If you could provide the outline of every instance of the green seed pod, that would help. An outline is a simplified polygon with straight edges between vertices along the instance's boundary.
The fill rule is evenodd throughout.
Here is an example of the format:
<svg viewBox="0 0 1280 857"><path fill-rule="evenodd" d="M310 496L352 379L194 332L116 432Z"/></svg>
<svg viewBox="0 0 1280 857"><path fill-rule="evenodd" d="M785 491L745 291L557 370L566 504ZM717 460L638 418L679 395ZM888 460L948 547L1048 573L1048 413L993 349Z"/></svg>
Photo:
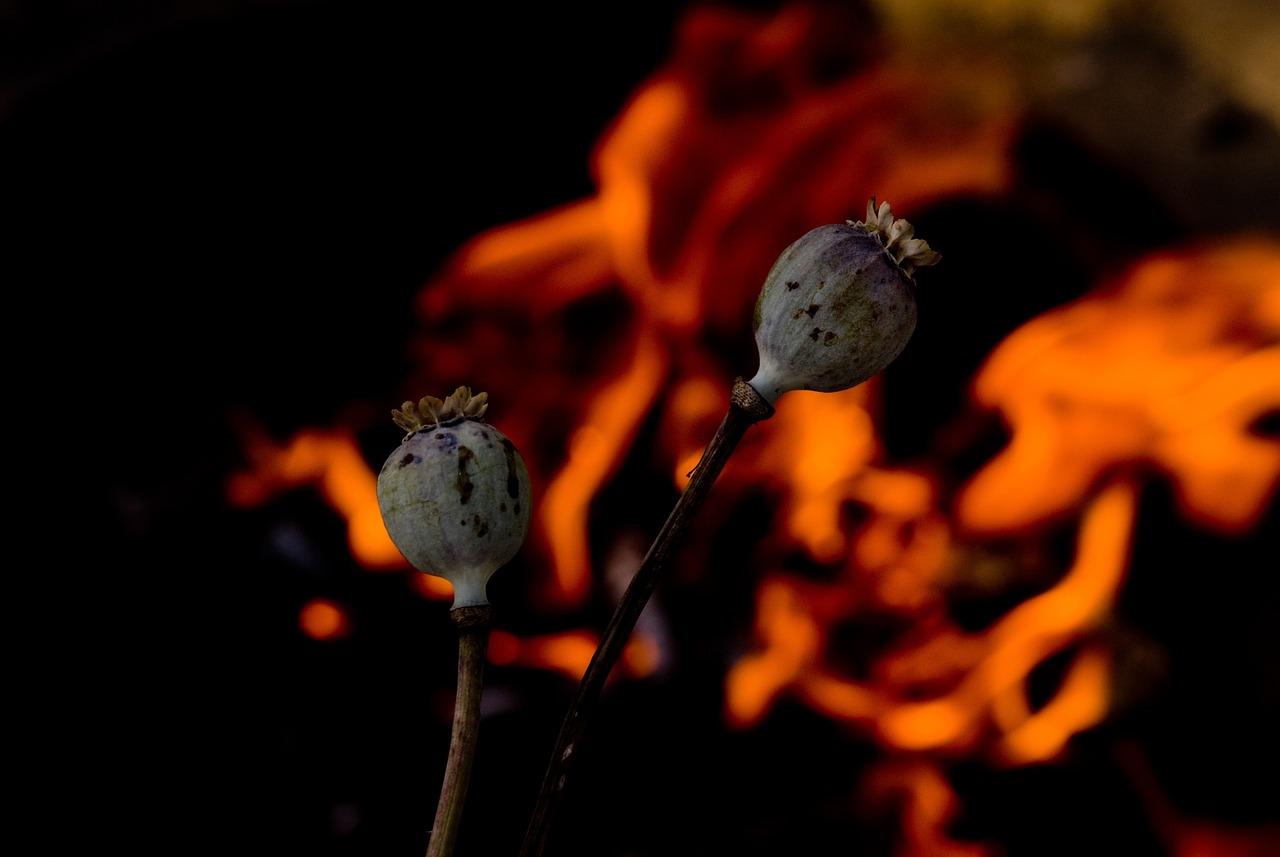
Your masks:
<svg viewBox="0 0 1280 857"><path fill-rule="evenodd" d="M759 370L749 384L772 405L785 392L792 390L836 391L851 388L883 370L900 354L914 331L916 320L914 269L937 263L941 257L922 240L913 237L913 228L907 221L893 218L888 202L876 207L874 198L868 202L867 221L825 225L809 231L783 251L766 277L755 308L753 327L759 355Z"/></svg>
<svg viewBox="0 0 1280 857"><path fill-rule="evenodd" d="M444 401L427 396L418 403L408 402L392 413L395 423L410 432L384 464L377 479L377 496L381 514L390 537L405 558L418 570L448 579L454 587L453 609L488 604L487 583L493 572L510 560L521 547L530 527L531 493L526 465L512 441L481 419L488 405L486 392L473 397L468 388L460 387Z"/></svg>

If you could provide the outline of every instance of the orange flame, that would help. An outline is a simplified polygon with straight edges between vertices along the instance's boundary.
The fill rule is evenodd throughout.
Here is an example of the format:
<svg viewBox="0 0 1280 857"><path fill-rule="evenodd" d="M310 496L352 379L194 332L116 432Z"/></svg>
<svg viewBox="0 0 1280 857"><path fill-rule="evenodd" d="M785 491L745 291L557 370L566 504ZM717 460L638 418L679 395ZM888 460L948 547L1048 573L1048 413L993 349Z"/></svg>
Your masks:
<svg viewBox="0 0 1280 857"><path fill-rule="evenodd" d="M726 717L740 727L756 722L780 693L791 692L830 715L871 731L885 746L905 751L970 750L985 741L993 758L1015 764L1047 760L1058 754L1072 734L1098 722L1105 712L1109 674L1105 652L1088 644L1081 649L1054 699L1034 713L1028 707L1023 687L1033 668L1049 656L1085 640L1106 619L1124 574L1134 503L1134 488L1129 482L1116 482L1091 503L1082 526L1076 562L1058 586L1020 605L982 634L967 636L947 624L931 629L922 641L883 658L875 680L863 683L837 675L823 664L828 611L835 609L847 616L866 606L868 599L855 582L820 588L774 576L761 585L757 611L758 650L736 662L726 677ZM951 689L920 701L920 694L941 684ZM989 723L996 728L992 735L983 734Z"/></svg>
<svg viewBox="0 0 1280 857"><path fill-rule="evenodd" d="M558 672L575 682L582 678L599 643L598 635L584 631L572 631L545 635L521 636L496 628L491 631L489 647L489 661L497 666L548 669ZM657 656L646 638L639 635L628 643L620 663L621 671L632 677L644 677L652 674L657 666Z"/></svg>
<svg viewBox="0 0 1280 857"><path fill-rule="evenodd" d="M1024 325L995 350L975 381L974 394L979 403L1000 409L1012 428L1012 443L967 486L956 509L959 522L976 532L999 533L1032 526L1071 510L1110 469L1146 461L1170 474L1186 515L1197 523L1237 533L1254 527L1280 477L1280 446L1251 432L1252 422L1280 407L1280 243L1241 239L1207 247L1165 252L1144 260L1112 286Z"/></svg>
<svg viewBox="0 0 1280 857"><path fill-rule="evenodd" d="M245 508L261 505L280 493L305 487L315 487L335 511L347 521L349 547L353 556L364 566L373 569L403 569L407 564L390 538L382 521L376 498L376 476L365 460L354 437L349 431L309 429L300 432L285 445L280 445L260 430L241 421L242 445L252 468L231 476L226 487L227 500L234 506Z"/></svg>
<svg viewBox="0 0 1280 857"><path fill-rule="evenodd" d="M900 805L901 827L906 835L896 853L900 857L987 857L1001 852L980 843L959 842L948 835L945 829L959 811L959 802L944 774L938 767L923 759L907 761L899 760L883 763L871 771L863 785L867 799L874 804L884 804L896 799Z"/></svg>
<svg viewBox="0 0 1280 857"><path fill-rule="evenodd" d="M1081 525L1076 561L1060 583L1046 592L1021 604L981 635L980 655L955 690L940 699L893 704L877 721L880 737L892 746L914 750L966 745L976 738L985 716L989 716L999 732L993 748L997 758L1017 764L1054 758L1072 734L1097 722L1105 711L1109 673L1097 652L1087 648L1078 655L1068 678L1053 701L1034 714L1028 710L1022 686L1037 663L1082 638L1107 617L1124 575L1135 503L1134 485L1124 481L1114 483L1090 503Z"/></svg>

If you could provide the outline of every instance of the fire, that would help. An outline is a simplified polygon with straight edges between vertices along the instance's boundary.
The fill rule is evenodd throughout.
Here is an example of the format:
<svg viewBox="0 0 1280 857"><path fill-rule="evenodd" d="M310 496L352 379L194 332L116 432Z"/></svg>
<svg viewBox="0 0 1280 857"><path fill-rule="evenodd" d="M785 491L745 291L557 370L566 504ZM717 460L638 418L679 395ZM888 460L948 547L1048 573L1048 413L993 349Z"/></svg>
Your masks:
<svg viewBox="0 0 1280 857"><path fill-rule="evenodd" d="M974 397L983 405L998 409L1010 424L1013 440L964 491L957 510L958 520L974 531L992 533L1034 526L1074 508L1096 483L1117 467L1144 462L1166 473L1176 486L1186 515L1201 525L1239 533L1254 527L1280 479L1280 446L1253 431L1254 423L1280 407L1280 243L1243 239L1206 247L1172 250L1143 260L1117 282L1077 302L1029 322L995 349L975 382Z"/></svg>
<svg viewBox="0 0 1280 857"><path fill-rule="evenodd" d="M776 479L783 487L781 525L788 537L803 547L814 560L821 563L836 561L848 550L840 519L841 505L857 482L872 478L865 472L879 445L866 406L867 388L859 387L839 393L827 394L796 391L779 408L769 427L775 440L745 463L762 479Z"/></svg>
<svg viewBox="0 0 1280 857"><path fill-rule="evenodd" d="M282 492L313 485L332 507L346 519L348 528L348 540L353 556L370 568L401 567L403 561L381 522L376 503L376 477L362 455L353 436L347 431L304 430L282 446L255 426L240 420L242 446L252 468L236 474L227 482L226 495L232 505L248 508L263 504Z"/></svg>
<svg viewBox="0 0 1280 857"><path fill-rule="evenodd" d="M491 634L489 656L490 663L506 666L531 666L556 670L575 681L581 678L599 641L596 635L582 632L522 638L496 628Z"/></svg>
<svg viewBox="0 0 1280 857"><path fill-rule="evenodd" d="M556 600L578 604L590 590L590 561L587 543L588 507L618 463L620 455L637 429L644 411L657 395L668 362L656 341L642 336L636 343L630 367L593 398L580 425L573 432L568 443L568 458L562 470L553 477L544 494L540 512L544 519L546 541L550 548Z"/></svg>
<svg viewBox="0 0 1280 857"><path fill-rule="evenodd" d="M961 488L953 519L948 520L919 477L867 467L834 495L825 494L826 519L841 501L861 499L872 513L852 538L843 575L835 584L815 585L771 571L757 593L757 649L734 665L726 679L726 716L740 728L758 721L782 692L872 733L887 748L909 751L982 751L1004 765L1053 760L1075 733L1099 722L1108 713L1109 653L1099 634L1123 585L1143 464L1175 481L1186 515L1198 524L1238 532L1254 526L1275 491L1280 472L1280 447L1250 429L1258 420L1280 409L1280 331L1273 310L1280 288L1280 247L1255 240L1156 254L1088 297L1026 323L994 351L974 382L974 400L1008 417L1012 442ZM1019 605L980 634L965 634L945 617L945 585L967 539L1032 532L1049 519L1080 515L1076 559L1056 585ZM882 655L871 681L857 682L826 667L824 653L833 610L842 618L895 608L913 616L912 637ZM1073 658L1054 697L1032 712L1023 686L1038 663L1070 648ZM806 478L802 468L764 468L768 473L786 473L796 494L825 483ZM775 442L786 448L802 439L782 425ZM797 544L811 548L801 532L790 532ZM913 525L905 542L899 535L905 523ZM778 514L785 533L789 513Z"/></svg>
<svg viewBox="0 0 1280 857"><path fill-rule="evenodd" d="M900 857L985 857L1001 853L998 849L981 844L955 841L947 832L948 826L960 809L959 802L944 773L936 766L924 760L886 762L871 772L864 787L866 800L876 806L896 802L900 805L901 827L905 833L904 840L897 853Z"/></svg>
<svg viewBox="0 0 1280 857"><path fill-rule="evenodd" d="M599 635L581 630L523 637L498 629L493 629L489 645L489 661L495 665L554 670L574 682L581 679L599 643ZM621 672L632 678L654 674L659 661L649 641L641 635L629 643L621 662Z"/></svg>
<svg viewBox="0 0 1280 857"><path fill-rule="evenodd" d="M1190 524L1237 535L1257 527L1280 481L1280 447L1257 426L1280 409L1280 245L1261 238L1152 252L1080 299L1027 321L995 347L972 382L971 402L1004 418L1011 441L956 490L941 473L886 461L876 417L881 378L840 394L790 393L773 418L746 437L716 490L726 503L755 490L773 500L772 526L758 558L751 649L725 668L723 717L735 730L751 729L787 697L851 728L883 754L864 781L867 799L901 797L905 854L987 855L987 846L950 840L944 829L957 808L942 762L975 757L997 767L1052 762L1068 751L1072 738L1108 717L1114 665L1106 631L1125 583L1142 486L1151 478L1170 481ZM602 584L590 542L593 508L647 429L656 426L648 461L679 491L724 411L730 378L751 373L753 355L724 344L747 340L754 297L777 252L812 225L853 217L877 191L908 213L961 194L996 196L1008 189L1020 108L1003 70L973 66L962 77L867 54L833 7L792 3L770 17L693 6L682 23L671 61L635 92L593 153L596 195L483 233L460 248L420 294L422 372L405 382L410 397L454 384L459 374L501 404L494 417L529 460L535 488L536 595L548 613L580 609ZM382 528L374 494L375 476L349 429L306 429L284 444L245 430L246 470L227 485L233 504L255 506L286 490L316 488L347 522L351 556L368 569L408 569ZM952 593L964 581L1010 573L992 553L1000 539L1035 539L1051 526L1070 528L1075 550L1044 588L979 629L966 628L953 614ZM495 628L490 661L580 677L599 639L590 629L521 637ZM839 667L838 628L873 617L891 617L900 629L857 675ZM630 678L657 672L660 646L641 631L623 663ZM609 322L583 332L566 320L574 306L594 299L617 309ZM1029 680L1051 658L1065 665L1049 698L1032 704ZM319 639L336 619L314 604L300 621ZM452 596L444 580L415 574L422 594L443 601ZM797 556L832 573L821 581L798 574L785 557Z"/></svg>
<svg viewBox="0 0 1280 857"><path fill-rule="evenodd" d="M1108 672L1105 650L1095 647L1090 636L1107 617L1123 577L1134 506L1133 485L1119 481L1091 503L1082 525L1075 563L1057 586L1023 603L981 634L967 635L937 615L938 596L907 601L922 623L913 630L920 637L883 656L872 681L861 682L840 675L825 665L826 630L834 621L884 607L859 579L856 548L844 578L835 585L816 586L788 579L785 575L771 576L760 588L757 605L758 649L735 664L726 677L726 717L740 728L756 723L780 694L790 692L824 712L870 732L886 747L902 751L971 751L985 745L990 757L1009 764L1053 759L1074 732L1097 723L1106 712ZM1029 710L1022 685L1042 660L1079 642L1083 645L1056 697L1036 712ZM930 561L916 578L938 582L943 569L934 563L946 555L929 551ZM908 553L903 549L895 559L901 563ZM989 735L985 731L988 721L996 727Z"/></svg>
<svg viewBox="0 0 1280 857"><path fill-rule="evenodd" d="M989 716L999 732L994 739L993 754L1005 762L1022 763L1052 759L1073 733L1096 723L1105 712L1107 673L1099 652L1085 648L1077 657L1056 698L1034 714L1028 708L1022 684L1041 660L1084 638L1107 617L1123 577L1135 504L1133 486L1119 481L1090 503L1081 525L1075 562L1059 584L1043 594L1025 601L980 636L981 646L972 649L977 656L953 691L938 699L893 704L877 722L880 737L892 746L912 750L971 744L985 716Z"/></svg>

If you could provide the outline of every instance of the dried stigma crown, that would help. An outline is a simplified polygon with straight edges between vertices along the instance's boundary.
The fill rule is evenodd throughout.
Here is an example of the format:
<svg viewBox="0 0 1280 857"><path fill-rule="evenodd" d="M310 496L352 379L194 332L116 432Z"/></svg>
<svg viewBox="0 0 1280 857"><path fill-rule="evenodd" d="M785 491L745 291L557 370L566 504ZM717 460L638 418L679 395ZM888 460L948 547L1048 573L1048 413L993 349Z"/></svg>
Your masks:
<svg viewBox="0 0 1280 857"><path fill-rule="evenodd" d="M876 205L875 196L868 199L866 221L845 221L848 225L862 227L883 246L887 255L904 274L911 277L917 268L935 265L941 260L941 254L931 249L926 241L914 237L914 227L907 220L895 218L887 201Z"/></svg>
<svg viewBox="0 0 1280 857"><path fill-rule="evenodd" d="M406 430L410 436L417 432L436 428L442 425L449 425L463 419L481 420L488 406L488 392L482 392L473 396L469 387L459 386L454 392L443 400L430 396L424 397L417 402L407 401L398 409L392 409L391 414L396 425Z"/></svg>

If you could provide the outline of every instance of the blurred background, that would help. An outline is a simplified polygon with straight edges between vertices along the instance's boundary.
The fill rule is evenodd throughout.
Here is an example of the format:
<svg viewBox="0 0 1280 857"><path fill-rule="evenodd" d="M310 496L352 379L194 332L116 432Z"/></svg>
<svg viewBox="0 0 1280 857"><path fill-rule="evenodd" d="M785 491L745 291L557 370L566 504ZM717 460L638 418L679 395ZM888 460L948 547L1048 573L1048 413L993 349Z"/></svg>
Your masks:
<svg viewBox="0 0 1280 857"><path fill-rule="evenodd" d="M765 273L783 247L816 225L863 217L868 197L889 201L944 258L918 274L919 327L903 355L881 375L845 394L792 393L742 441L597 708L548 855L1265 855L1280 851L1277 483L1280 463L1280 9L1265 0L1052 0L652 3L607 13L449 8L343 0L0 2L0 202L13 311L10 363L22 460L14 556L19 775L38 854L109 845L137 853L410 854L424 851L448 746L457 654L447 585L406 567L382 530L373 496L375 473L402 438L389 409L463 385L491 394L488 418L521 448L534 480L535 526L521 554L490 583L495 612L478 753L458 855L516 853L564 712L613 606L725 411L733 378L756 370L750 311Z"/></svg>

